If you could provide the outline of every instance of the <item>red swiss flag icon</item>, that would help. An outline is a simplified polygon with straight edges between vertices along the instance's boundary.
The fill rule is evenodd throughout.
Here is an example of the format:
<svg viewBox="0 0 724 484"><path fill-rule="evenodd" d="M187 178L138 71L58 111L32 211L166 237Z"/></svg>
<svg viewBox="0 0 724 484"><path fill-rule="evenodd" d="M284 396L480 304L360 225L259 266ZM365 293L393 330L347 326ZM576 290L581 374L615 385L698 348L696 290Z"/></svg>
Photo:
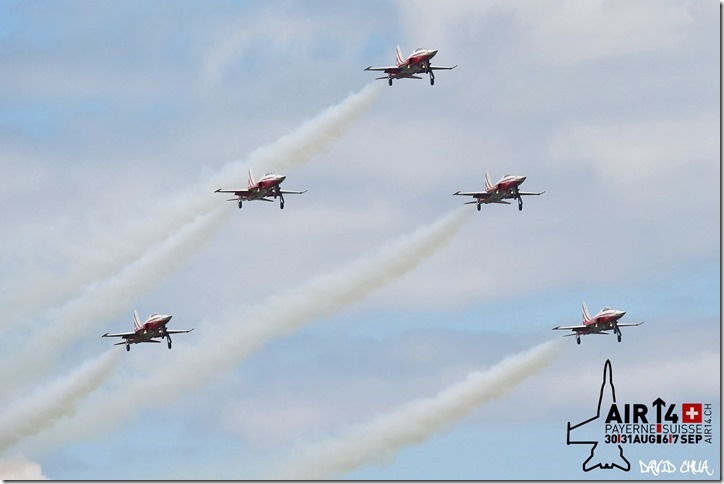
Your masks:
<svg viewBox="0 0 724 484"><path fill-rule="evenodd" d="M701 424L703 419L702 410L702 403L681 403L682 411L682 423Z"/></svg>

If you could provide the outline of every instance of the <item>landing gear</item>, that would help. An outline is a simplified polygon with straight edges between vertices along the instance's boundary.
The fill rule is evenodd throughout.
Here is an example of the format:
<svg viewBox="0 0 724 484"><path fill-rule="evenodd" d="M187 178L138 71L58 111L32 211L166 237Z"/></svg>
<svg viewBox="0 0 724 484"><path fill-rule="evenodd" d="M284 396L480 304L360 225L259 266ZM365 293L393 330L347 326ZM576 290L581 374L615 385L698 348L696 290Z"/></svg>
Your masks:
<svg viewBox="0 0 724 484"><path fill-rule="evenodd" d="M241 209L242 207L242 201L243 200L239 199L238 204L238 208Z"/></svg>
<svg viewBox="0 0 724 484"><path fill-rule="evenodd" d="M280 193L280 209L284 209L284 204L285 204L283 196Z"/></svg>
<svg viewBox="0 0 724 484"><path fill-rule="evenodd" d="M481 211L481 204L477 204L477 210L480 211Z"/></svg>
<svg viewBox="0 0 724 484"><path fill-rule="evenodd" d="M170 336L168 333L164 335L167 340L167 344L169 350L170 349L172 348L172 341Z"/></svg>
<svg viewBox="0 0 724 484"><path fill-rule="evenodd" d="M617 338L618 342L620 343L622 339L621 333L619 332L618 331Z"/></svg>
<svg viewBox="0 0 724 484"><path fill-rule="evenodd" d="M614 325L614 329L615 333L617 336L617 341L620 343L622 339L622 336L620 328L616 325Z"/></svg>
<svg viewBox="0 0 724 484"><path fill-rule="evenodd" d="M580 335L576 335L576 338L577 344L581 345L579 344L581 344Z"/></svg>
<svg viewBox="0 0 724 484"><path fill-rule="evenodd" d="M391 86L392 86L393 81L391 77L389 78L388 79L388 85Z"/></svg>
<svg viewBox="0 0 724 484"><path fill-rule="evenodd" d="M433 85L434 85L435 78L433 70L431 68L429 61L425 63L425 69L426 73L428 73L430 77L430 84Z"/></svg>
<svg viewBox="0 0 724 484"><path fill-rule="evenodd" d="M129 351L130 351L130 344L127 343L126 346L126 350Z"/></svg>
<svg viewBox="0 0 724 484"><path fill-rule="evenodd" d="M517 186L514 190L514 198L516 198L518 202L518 207L519 211L522 211L523 205L523 201L521 196L517 188Z"/></svg>

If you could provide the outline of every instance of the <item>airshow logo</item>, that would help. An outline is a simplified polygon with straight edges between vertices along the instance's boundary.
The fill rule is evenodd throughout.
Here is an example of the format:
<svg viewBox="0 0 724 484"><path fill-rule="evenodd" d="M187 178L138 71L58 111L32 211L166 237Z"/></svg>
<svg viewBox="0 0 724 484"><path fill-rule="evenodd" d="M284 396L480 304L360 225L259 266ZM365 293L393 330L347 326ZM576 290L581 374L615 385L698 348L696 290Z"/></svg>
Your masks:
<svg viewBox="0 0 724 484"><path fill-rule="evenodd" d="M712 405L707 403L668 403L659 397L648 404L642 403L617 403L613 382L611 361L607 360L604 366L603 378L596 415L574 426L568 421L567 436L567 444L582 444L591 445L591 455L583 462L582 469L586 472L596 469L617 469L627 472L632 468L625 456L622 444L646 445L685 445L692 446L713 444Z"/></svg>

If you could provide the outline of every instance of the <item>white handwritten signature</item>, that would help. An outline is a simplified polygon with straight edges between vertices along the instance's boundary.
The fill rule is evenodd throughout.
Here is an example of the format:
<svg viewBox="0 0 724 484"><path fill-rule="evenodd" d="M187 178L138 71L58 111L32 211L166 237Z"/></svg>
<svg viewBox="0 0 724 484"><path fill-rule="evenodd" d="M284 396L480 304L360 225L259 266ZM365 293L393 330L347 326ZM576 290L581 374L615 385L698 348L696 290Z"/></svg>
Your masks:
<svg viewBox="0 0 724 484"><path fill-rule="evenodd" d="M678 468L668 460L652 460L647 463L639 460L640 470L641 473L650 473L657 477L659 474L674 473L679 472L683 474L690 474L694 475L706 473L708 476L712 476L715 472L709 468L707 460L684 460Z"/></svg>

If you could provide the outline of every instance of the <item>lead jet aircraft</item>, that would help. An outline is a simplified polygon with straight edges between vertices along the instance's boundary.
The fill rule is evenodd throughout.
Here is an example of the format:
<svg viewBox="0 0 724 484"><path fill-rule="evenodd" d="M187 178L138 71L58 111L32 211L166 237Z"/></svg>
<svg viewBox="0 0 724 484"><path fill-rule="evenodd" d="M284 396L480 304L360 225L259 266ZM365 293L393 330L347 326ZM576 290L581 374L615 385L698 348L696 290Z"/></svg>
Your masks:
<svg viewBox="0 0 724 484"><path fill-rule="evenodd" d="M618 343L622 338L620 327L641 325L644 322L634 323L622 323L618 320L625 315L625 312L608 307L604 308L593 317L590 317L585 302L582 304L582 310L583 324L572 326L556 326L552 330L570 330L574 332L563 336L576 336L577 343L580 344L580 336L592 334L610 334L606 331L612 330L617 336Z"/></svg>
<svg viewBox="0 0 724 484"><path fill-rule="evenodd" d="M114 345L121 345L125 344L127 351L130 351L130 344L145 343L158 343L162 342L153 338L166 338L169 350L172 348L171 334L186 333L192 332L193 328L188 330L168 330L166 326L172 317L171 315L166 315L158 313L151 314L145 322L141 325L137 311L134 310L134 331L122 333L106 333L101 337L119 337L125 340Z"/></svg>
<svg viewBox="0 0 724 484"><path fill-rule="evenodd" d="M486 170L485 175L485 191L475 192L465 192L457 191L452 195L471 196L476 200L464 203L469 204L477 204L477 210L480 211L482 204L494 203L503 204L511 204L505 199L514 199L518 201L518 207L520 212L523 207L523 203L522 196L540 195L546 192L521 192L519 188L522 183L526 180L526 176L515 176L510 174L506 174L494 185L491 183L489 174Z"/></svg>
<svg viewBox="0 0 724 484"><path fill-rule="evenodd" d="M233 193L237 197L226 201L238 201L238 206L241 210L243 201L261 200L269 202L274 201L266 197L280 198L280 209L284 209L284 194L303 194L308 190L300 191L281 190L280 185L286 178L287 176L268 173L255 183L251 170L249 170L247 189L228 190L218 189L214 193Z"/></svg>
<svg viewBox="0 0 724 484"><path fill-rule="evenodd" d="M399 45L396 48L396 66L380 67L374 67L370 66L365 69L367 71L381 71L388 75L376 78L377 79L388 79L388 84L392 86L393 79L411 78L414 79L423 79L416 74L429 74L430 78L430 84L434 86L435 77L434 70L453 70L457 65L451 67L437 66L432 66L430 60L437 54L438 50L418 48L411 54L407 58L403 58Z"/></svg>

